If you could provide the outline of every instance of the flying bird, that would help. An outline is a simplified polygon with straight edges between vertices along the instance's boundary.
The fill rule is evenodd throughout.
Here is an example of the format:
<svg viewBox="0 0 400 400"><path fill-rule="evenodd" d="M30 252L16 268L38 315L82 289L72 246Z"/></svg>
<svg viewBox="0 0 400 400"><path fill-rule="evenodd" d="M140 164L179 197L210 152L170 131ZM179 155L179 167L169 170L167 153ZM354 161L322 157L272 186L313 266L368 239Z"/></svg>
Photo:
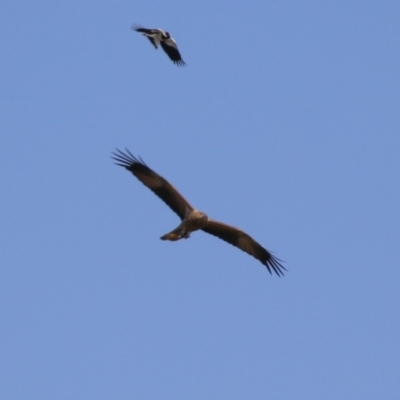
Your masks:
<svg viewBox="0 0 400 400"><path fill-rule="evenodd" d="M179 66L185 66L186 64L183 60L181 56L176 43L169 33L160 29L148 29L144 28L139 25L133 25L132 29L143 34L143 36L147 37L157 50L159 44L168 56L173 62L175 64Z"/></svg>
<svg viewBox="0 0 400 400"><path fill-rule="evenodd" d="M177 228L159 238L165 240L175 241L189 238L191 233L197 230L202 230L223 240L251 255L261 262L268 270L272 275L272 270L279 276L283 276L283 270L286 270L276 257L275 257L244 231L234 227L211 219L204 213L193 208L187 200L179 193L177 189L161 176L147 166L141 158L136 158L127 148L125 153L117 149L112 156L117 165L124 167L129 171L163 201L180 217L181 221Z"/></svg>

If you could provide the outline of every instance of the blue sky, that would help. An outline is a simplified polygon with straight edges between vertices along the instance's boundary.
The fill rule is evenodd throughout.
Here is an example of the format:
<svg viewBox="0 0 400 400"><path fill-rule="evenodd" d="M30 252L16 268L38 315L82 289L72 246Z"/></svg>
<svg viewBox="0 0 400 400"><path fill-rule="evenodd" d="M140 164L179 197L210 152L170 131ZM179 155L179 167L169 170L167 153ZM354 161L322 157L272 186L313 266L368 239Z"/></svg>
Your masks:
<svg viewBox="0 0 400 400"><path fill-rule="evenodd" d="M103 1L6 1L1 2L0 124L1 242L0 265L0 395L10 399L364 399L397 399L400 391L399 300L400 112L399 2L390 1L288 2L266 1L155 1L151 2ZM203 232L194 233L189 241L161 242L159 237L179 224L177 216L128 172L114 165L110 157L112 150L126 147L176 186L192 204L214 218L243 229L285 262L286 277L271 276L257 260ZM187 68L176 68L161 50L156 51L145 38L129 29L132 23L168 30L178 43Z"/></svg>

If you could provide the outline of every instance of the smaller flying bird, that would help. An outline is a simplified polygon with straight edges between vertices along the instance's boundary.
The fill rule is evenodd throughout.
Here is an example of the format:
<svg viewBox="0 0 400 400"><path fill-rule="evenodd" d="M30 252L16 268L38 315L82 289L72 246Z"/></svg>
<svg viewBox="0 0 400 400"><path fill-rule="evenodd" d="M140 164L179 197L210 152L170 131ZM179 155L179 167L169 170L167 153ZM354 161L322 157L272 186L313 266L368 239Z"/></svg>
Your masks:
<svg viewBox="0 0 400 400"><path fill-rule="evenodd" d="M175 64L179 66L185 66L186 64L183 60L181 56L176 43L169 33L160 29L148 29L144 28L139 25L133 25L132 29L143 34L143 36L147 37L157 50L159 44L168 56L173 62Z"/></svg>
<svg viewBox="0 0 400 400"><path fill-rule="evenodd" d="M175 241L189 238L191 233L197 230L202 230L225 241L258 259L268 270L272 275L272 269L278 276L282 276L284 268L278 259L242 230L211 219L204 213L193 208L185 198L165 179L147 166L142 159L134 157L127 148L125 153L117 149L113 154L112 158L116 161L116 164L125 168L129 171L163 201L179 216L182 221L178 227L161 237L162 240L166 240Z"/></svg>

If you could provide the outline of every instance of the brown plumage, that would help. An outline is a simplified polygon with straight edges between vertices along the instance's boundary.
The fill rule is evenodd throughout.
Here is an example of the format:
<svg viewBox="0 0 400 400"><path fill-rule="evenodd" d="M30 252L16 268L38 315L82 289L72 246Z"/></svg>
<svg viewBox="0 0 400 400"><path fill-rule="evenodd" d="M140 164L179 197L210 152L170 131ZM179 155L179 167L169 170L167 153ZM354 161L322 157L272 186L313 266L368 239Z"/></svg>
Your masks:
<svg viewBox="0 0 400 400"><path fill-rule="evenodd" d="M204 213L194 209L190 204L178 191L174 186L147 166L143 160L134 156L126 148L126 153L117 149L112 157L116 162L116 164L125 168L138 178L141 182L151 190L162 200L179 216L182 221L180 225L172 231L162 236L160 239L174 241L189 238L191 232L198 230L202 230L225 241L258 259L264 265L265 265L270 273L275 272L278 276L282 276L285 269L279 260L246 233L239 229L211 219Z"/></svg>

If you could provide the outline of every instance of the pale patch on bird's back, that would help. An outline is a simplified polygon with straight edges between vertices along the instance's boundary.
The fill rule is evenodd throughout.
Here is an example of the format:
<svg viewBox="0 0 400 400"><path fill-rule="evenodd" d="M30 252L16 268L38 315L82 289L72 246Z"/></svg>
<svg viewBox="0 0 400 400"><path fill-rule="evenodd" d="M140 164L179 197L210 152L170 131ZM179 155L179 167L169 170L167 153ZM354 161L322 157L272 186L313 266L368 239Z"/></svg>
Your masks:
<svg viewBox="0 0 400 400"><path fill-rule="evenodd" d="M165 41L163 42L169 46L174 47L176 49L177 49L177 45L174 39L170 38L166 40L163 40Z"/></svg>

